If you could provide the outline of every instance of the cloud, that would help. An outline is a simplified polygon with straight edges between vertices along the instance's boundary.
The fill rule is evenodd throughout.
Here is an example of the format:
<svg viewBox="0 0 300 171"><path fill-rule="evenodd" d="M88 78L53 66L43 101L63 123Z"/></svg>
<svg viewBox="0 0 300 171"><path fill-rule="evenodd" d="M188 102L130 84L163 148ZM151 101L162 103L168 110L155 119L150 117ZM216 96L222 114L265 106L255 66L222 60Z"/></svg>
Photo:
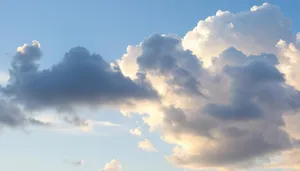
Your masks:
<svg viewBox="0 0 300 171"><path fill-rule="evenodd" d="M76 47L67 52L61 62L48 69L39 70L37 62L42 56L40 45L37 41L33 41L31 45L25 45L17 49L17 53L14 55L10 72L10 83L2 89L3 93L24 105L30 109L39 109L50 108L69 109L75 106L83 106L81 105L91 106L114 104L122 103L127 100L136 99L140 100L157 98L156 93L146 82L142 77L132 80L121 73L117 65L112 66L105 61L100 55L91 53L86 49L82 47Z"/></svg>
<svg viewBox="0 0 300 171"><path fill-rule="evenodd" d="M140 127L137 128L128 130L130 131L129 132L133 135L138 136L142 136L142 132Z"/></svg>
<svg viewBox="0 0 300 171"><path fill-rule="evenodd" d="M8 102L4 100L0 100L0 126L2 126L10 128L23 128L28 125L39 126L51 126L51 123L41 121L36 119L32 117L27 116L19 107L10 102Z"/></svg>
<svg viewBox="0 0 300 171"><path fill-rule="evenodd" d="M147 152L158 152L158 151L148 139L146 139L144 140L139 142L138 145L139 148Z"/></svg>
<svg viewBox="0 0 300 171"><path fill-rule="evenodd" d="M173 87L178 93L183 92L189 93L190 95L197 94L202 95L199 91L200 82L191 74L201 73L201 62L189 51L184 51L181 43L181 39L175 37L163 35L163 36L155 34L151 36L144 40L141 44L141 55L137 57L137 63L141 71L146 72L150 72L153 74L158 74L165 77L169 85Z"/></svg>
<svg viewBox="0 0 300 171"><path fill-rule="evenodd" d="M236 13L232 13L228 11L219 11L213 16L199 22L197 26L186 34L183 39L173 35L151 35L136 46L129 46L126 52L118 62L123 74L133 79L138 72L145 73L146 78L161 97L160 102L141 102L137 101L130 105L122 106L121 111L126 116L137 113L141 115L151 131L159 130L162 134L162 140L175 146L172 154L165 158L178 167L197 169L230 169L266 167L266 161L274 161L274 156L289 157L285 155L290 151L298 151L299 137L297 133L300 129L292 127L296 123L288 122L285 118L299 113L300 101L300 90L298 82L299 55L300 47L297 35L291 32L291 22L280 10L277 6L265 3L260 6L256 6L247 11Z"/></svg>
<svg viewBox="0 0 300 171"><path fill-rule="evenodd" d="M88 126L88 122L86 120L79 117L75 115L71 116L67 115L63 117L63 120L72 125L80 127Z"/></svg>
<svg viewBox="0 0 300 171"><path fill-rule="evenodd" d="M241 66L237 66L237 63L232 66L227 64L223 70L225 75L231 78L232 83L232 87L230 91L230 105L218 104L209 104L204 107L203 111L208 113L216 117L219 117L225 120L228 119L254 119L263 116L263 112L260 106L254 103L252 99L256 96L259 98L268 98L266 97L262 97L264 94L256 94L263 89L272 88L275 84L279 84L285 81L283 74L273 65L272 61L265 60L266 56L272 56L269 54L263 54L260 56L249 56L246 60L244 59L245 55L233 48L228 49L224 52L228 53L229 50L235 52L241 53L240 56L244 61L244 62L239 61L240 65ZM228 54L224 54L218 59L223 60ZM270 101L272 99L265 99ZM229 55L233 55L230 52ZM269 93L275 93L274 91ZM280 88L277 90L280 91ZM269 94L265 94L267 96ZM276 56L275 59L276 62Z"/></svg>
<svg viewBox="0 0 300 171"><path fill-rule="evenodd" d="M122 125L114 123L107 121L90 120L89 120L84 120L84 124L80 125L76 125L79 126L80 130L85 131L87 132L92 131L97 127L119 127Z"/></svg>
<svg viewBox="0 0 300 171"><path fill-rule="evenodd" d="M107 121L95 121L94 124L97 125L109 127L118 127L122 125L114 123Z"/></svg>
<svg viewBox="0 0 300 171"><path fill-rule="evenodd" d="M52 126L45 130L50 131L54 131L58 133L75 134L86 135L90 135L107 136L111 134L110 130L114 130L111 128L117 128L123 126L120 124L114 123L109 121L105 121L88 119L83 118L83 114L82 116L74 115L72 115L68 113L63 113L57 114L56 110L50 110L46 111L42 111L44 112L37 111L33 113L35 119L46 123L51 123Z"/></svg>
<svg viewBox="0 0 300 171"><path fill-rule="evenodd" d="M84 166L84 160L81 160L76 162L73 164L79 166Z"/></svg>
<svg viewBox="0 0 300 171"><path fill-rule="evenodd" d="M299 63L300 50L299 49L299 42L289 43L287 41L283 40L279 40L276 46L278 49L279 63L278 67L281 71L285 73L285 76L288 84L293 86L297 88L298 89L300 89L300 85L299 69L298 67Z"/></svg>
<svg viewBox="0 0 300 171"><path fill-rule="evenodd" d="M118 160L112 159L114 160L112 160L103 167L105 168L98 170L101 171L122 171L122 166Z"/></svg>
<svg viewBox="0 0 300 171"><path fill-rule="evenodd" d="M73 162L68 160L64 160L66 161L64 162L74 166L79 167L83 167L85 162L84 160L74 161Z"/></svg>

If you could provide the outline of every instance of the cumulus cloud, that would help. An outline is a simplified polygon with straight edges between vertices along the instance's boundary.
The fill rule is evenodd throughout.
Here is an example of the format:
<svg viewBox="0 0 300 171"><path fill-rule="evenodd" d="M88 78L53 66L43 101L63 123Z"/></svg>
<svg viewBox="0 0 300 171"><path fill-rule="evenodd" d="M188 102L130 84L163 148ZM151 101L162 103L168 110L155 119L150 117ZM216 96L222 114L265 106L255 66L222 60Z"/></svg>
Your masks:
<svg viewBox="0 0 300 171"><path fill-rule="evenodd" d="M144 139L144 140L139 142L138 145L139 148L147 152L158 152L158 151L148 139Z"/></svg>
<svg viewBox="0 0 300 171"><path fill-rule="evenodd" d="M111 160L108 164L107 162L103 169L99 169L99 171L122 171L122 166L118 160L112 159L114 160Z"/></svg>
<svg viewBox="0 0 300 171"><path fill-rule="evenodd" d="M288 125L296 125L286 118L298 114L300 107L300 96L298 80L299 50L299 36L291 31L291 22L280 10L277 6L265 3L260 6L255 6L248 11L237 13L232 13L228 11L218 11L215 15L200 21L194 29L186 34L183 39L173 35L151 35L139 44L135 46L129 46L126 52L118 62L121 70L125 75L133 79L137 73L142 72L160 95L160 102L136 102L130 106L122 106L121 111L125 116L129 113L137 113L143 116L144 122L149 125L151 131L159 129L165 142L175 145L173 153L165 158L175 165L181 167L199 169L227 169L261 167L268 167L265 161L274 161L274 156L289 158L287 154L296 153L299 146L299 137L297 133L300 129ZM285 160L278 162L283 166Z"/></svg>
<svg viewBox="0 0 300 171"><path fill-rule="evenodd" d="M156 94L142 77L132 80L122 74L117 65L111 65L105 61L100 55L91 53L86 49L82 47L76 47L67 52L61 62L48 69L39 70L37 62L42 56L40 45L37 41L33 41L31 45L26 44L18 48L16 53L13 58L9 84L2 89L4 94L21 103L30 109L38 109L54 107L61 109L69 109L75 106L86 105L117 104L132 99L137 99L141 100L146 99L156 98Z"/></svg>
<svg viewBox="0 0 300 171"><path fill-rule="evenodd" d="M132 129L129 130L129 132L133 135L138 136L142 136L142 132L140 127Z"/></svg>

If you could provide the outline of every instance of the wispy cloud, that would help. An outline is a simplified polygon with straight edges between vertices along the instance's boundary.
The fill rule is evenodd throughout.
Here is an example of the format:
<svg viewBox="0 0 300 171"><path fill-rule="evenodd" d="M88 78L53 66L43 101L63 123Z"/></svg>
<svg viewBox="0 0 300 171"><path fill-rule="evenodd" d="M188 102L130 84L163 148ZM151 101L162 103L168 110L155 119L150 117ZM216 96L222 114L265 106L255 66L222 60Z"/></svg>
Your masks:
<svg viewBox="0 0 300 171"><path fill-rule="evenodd" d="M74 161L66 160L63 162L77 167L83 167L85 162L84 160Z"/></svg>
<svg viewBox="0 0 300 171"><path fill-rule="evenodd" d="M49 111L42 114L35 116L35 118L43 122L51 123L53 126L46 129L49 131L54 131L60 133L68 134L72 134L74 135L78 134L85 135L83 134L90 135L105 136L110 135L108 130L104 132L98 131L95 130L98 128L105 127L110 128L119 127L123 126L121 124L117 124L109 121L89 120L86 120L77 116L73 116L67 115L67 117L58 117L60 116L55 113L55 111Z"/></svg>

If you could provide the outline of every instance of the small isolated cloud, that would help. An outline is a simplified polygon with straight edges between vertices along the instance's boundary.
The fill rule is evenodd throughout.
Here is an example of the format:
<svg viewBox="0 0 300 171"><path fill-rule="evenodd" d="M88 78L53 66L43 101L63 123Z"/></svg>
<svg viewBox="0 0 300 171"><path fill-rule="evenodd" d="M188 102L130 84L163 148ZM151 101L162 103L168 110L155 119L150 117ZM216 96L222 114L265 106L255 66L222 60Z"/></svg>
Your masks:
<svg viewBox="0 0 300 171"><path fill-rule="evenodd" d="M138 143L138 147L143 150L149 152L158 152L158 151L148 139L144 139L146 140L141 141Z"/></svg>
<svg viewBox="0 0 300 171"><path fill-rule="evenodd" d="M71 165L79 167L83 167L85 162L84 160L74 161L65 160L65 163L67 163Z"/></svg>
<svg viewBox="0 0 300 171"><path fill-rule="evenodd" d="M108 163L105 165L103 169L99 169L99 171L122 171L122 166L118 160L112 159L114 160L112 160Z"/></svg>
<svg viewBox="0 0 300 171"><path fill-rule="evenodd" d="M142 132L140 127L134 129L130 129L129 131L132 135L141 136L142 136Z"/></svg>

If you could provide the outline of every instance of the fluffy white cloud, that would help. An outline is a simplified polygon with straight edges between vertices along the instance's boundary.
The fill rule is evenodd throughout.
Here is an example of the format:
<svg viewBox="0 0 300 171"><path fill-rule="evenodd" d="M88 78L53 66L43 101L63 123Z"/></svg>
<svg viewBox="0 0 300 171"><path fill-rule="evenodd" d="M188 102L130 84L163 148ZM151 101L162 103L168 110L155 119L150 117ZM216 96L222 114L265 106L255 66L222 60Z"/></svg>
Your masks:
<svg viewBox="0 0 300 171"><path fill-rule="evenodd" d="M249 11L245 11L238 13L232 13L228 11L217 11L214 16L210 16L203 20L199 21L195 28L187 33L183 40L183 46L188 49L192 50L197 56L199 58L203 60L206 66L210 65L210 59L215 56L217 56L224 50L232 46L242 51L247 55L252 54L268 53L277 51L276 50L275 44L281 39L285 40L289 42L296 39L295 38L291 31L291 22L280 10L277 6L266 3L260 6L255 6Z"/></svg>
<svg viewBox="0 0 300 171"><path fill-rule="evenodd" d="M158 152L158 151L148 139L144 139L144 140L139 142L138 145L139 148L145 151L150 152Z"/></svg>
<svg viewBox="0 0 300 171"><path fill-rule="evenodd" d="M103 167L105 168L98 170L101 171L122 171L122 166L118 160L112 159L114 160L112 160Z"/></svg>
<svg viewBox="0 0 300 171"><path fill-rule="evenodd" d="M298 66L299 66L300 62L300 57L299 59L300 53L299 45L297 42L292 43L288 43L285 41L280 39L277 44L276 47L278 48L278 52L277 52L280 62L280 63L278 66L279 69L284 73L288 84L291 85L300 90L300 77L299 72L300 70Z"/></svg>
<svg viewBox="0 0 300 171"><path fill-rule="evenodd" d="M141 136L142 136L142 132L140 127L134 129L130 129L129 131L132 135Z"/></svg>

